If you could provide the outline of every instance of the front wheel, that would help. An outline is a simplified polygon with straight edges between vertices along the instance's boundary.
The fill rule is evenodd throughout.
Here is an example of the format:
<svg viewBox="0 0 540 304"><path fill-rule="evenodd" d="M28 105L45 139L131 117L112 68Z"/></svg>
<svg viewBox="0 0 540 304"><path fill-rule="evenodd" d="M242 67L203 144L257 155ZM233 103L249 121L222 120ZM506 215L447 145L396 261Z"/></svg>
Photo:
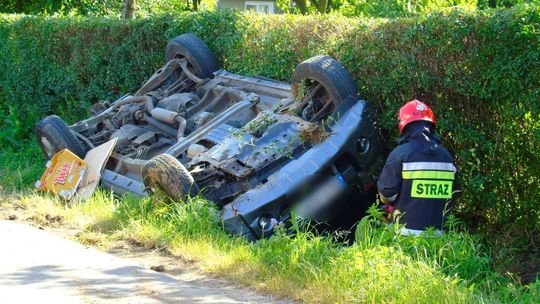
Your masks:
<svg viewBox="0 0 540 304"><path fill-rule="evenodd" d="M188 196L196 195L199 191L199 189L192 176L182 164L174 157L168 154L161 154L148 161L143 167L142 172L143 182L146 188L153 189L159 189L165 192L165 194L175 201L181 200Z"/></svg>
<svg viewBox="0 0 540 304"><path fill-rule="evenodd" d="M85 149L81 143L72 132L64 121L59 117L55 115L50 115L40 121L35 127L35 132L37 141L40 147L49 160L58 152L66 148L79 157L83 159L86 153Z"/></svg>
<svg viewBox="0 0 540 304"><path fill-rule="evenodd" d="M314 122L320 122L326 118L334 112L339 104L349 96L358 97L358 90L356 85L350 74L342 64L336 60L328 56L315 56L298 64L293 73L291 81L292 97L298 101L297 107L300 115L304 120Z"/></svg>

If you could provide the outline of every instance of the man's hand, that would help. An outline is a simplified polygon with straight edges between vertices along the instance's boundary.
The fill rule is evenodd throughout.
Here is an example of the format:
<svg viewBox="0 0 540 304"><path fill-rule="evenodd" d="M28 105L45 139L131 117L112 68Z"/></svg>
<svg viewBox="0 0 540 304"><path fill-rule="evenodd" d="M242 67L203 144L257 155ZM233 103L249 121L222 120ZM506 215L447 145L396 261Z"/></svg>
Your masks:
<svg viewBox="0 0 540 304"><path fill-rule="evenodd" d="M382 212L383 214L383 218L384 222L389 223L392 221L392 214L394 210L393 203L393 202L388 201L388 199L381 194L379 193L376 198L377 204L379 208Z"/></svg>

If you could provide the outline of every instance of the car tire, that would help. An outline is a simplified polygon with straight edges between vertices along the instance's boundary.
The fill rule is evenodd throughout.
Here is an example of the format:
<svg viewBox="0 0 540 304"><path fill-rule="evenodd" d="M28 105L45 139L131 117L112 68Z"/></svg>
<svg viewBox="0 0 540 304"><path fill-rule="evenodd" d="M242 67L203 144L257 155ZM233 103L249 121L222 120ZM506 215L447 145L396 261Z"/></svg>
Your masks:
<svg viewBox="0 0 540 304"><path fill-rule="evenodd" d="M37 142L48 159L52 158L56 153L66 148L79 157L84 158L86 151L82 144L72 132L64 121L59 117L55 115L50 115L41 120L35 127L35 131Z"/></svg>
<svg viewBox="0 0 540 304"><path fill-rule="evenodd" d="M198 77L203 79L212 77L213 73L219 69L219 64L215 56L205 43L195 36L191 34L183 34L176 37L169 42L166 47L166 61L176 58L186 58L188 62L193 69L193 73Z"/></svg>
<svg viewBox="0 0 540 304"><path fill-rule="evenodd" d="M349 96L358 97L358 88L351 75L340 62L328 56L316 56L299 63L295 69L291 78L291 86L293 98L302 99L310 93L308 88L308 92L301 92L302 84L309 82L320 84L326 92L328 100L333 103L332 108L335 109L344 100ZM312 85L310 89L314 87Z"/></svg>
<svg viewBox="0 0 540 304"><path fill-rule="evenodd" d="M142 173L143 182L146 188L157 188L163 190L169 197L175 201L183 200L187 196L194 196L200 191L192 176L182 164L174 157L168 154L161 154L151 159L143 166Z"/></svg>

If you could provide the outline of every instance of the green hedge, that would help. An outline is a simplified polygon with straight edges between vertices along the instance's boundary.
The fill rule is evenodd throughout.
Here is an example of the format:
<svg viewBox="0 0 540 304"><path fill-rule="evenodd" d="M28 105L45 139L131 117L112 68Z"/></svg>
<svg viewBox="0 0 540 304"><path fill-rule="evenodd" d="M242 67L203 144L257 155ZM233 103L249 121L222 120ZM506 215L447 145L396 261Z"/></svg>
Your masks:
<svg viewBox="0 0 540 304"><path fill-rule="evenodd" d="M224 68L242 74L257 74L287 81L296 64L313 55L327 53L341 60L352 73L366 99L374 103L380 112L381 122L395 139L397 110L407 100L418 98L434 106L445 143L456 157L461 171L463 193L456 210L470 225L497 229L524 228L533 234L540 232L540 210L539 206L540 170L540 7L525 6L504 11L464 12L457 11L407 19L383 20L364 20L333 16L266 16L225 11L182 14L130 21L113 19L71 18L64 19L5 15L0 17L0 146L22 147L31 136L32 125L40 118L51 113L59 114L72 122L87 115L90 104L101 99L110 99L134 90L163 62L165 45L168 39L185 32L191 32L202 38L218 56Z"/></svg>

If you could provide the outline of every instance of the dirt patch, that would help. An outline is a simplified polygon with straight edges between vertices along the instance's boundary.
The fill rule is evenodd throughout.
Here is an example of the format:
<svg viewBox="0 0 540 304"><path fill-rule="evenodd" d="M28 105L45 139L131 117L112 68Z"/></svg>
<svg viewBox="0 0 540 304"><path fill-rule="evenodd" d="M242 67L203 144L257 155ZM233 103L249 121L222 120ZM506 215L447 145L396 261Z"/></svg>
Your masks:
<svg viewBox="0 0 540 304"><path fill-rule="evenodd" d="M261 303L296 303L292 300L281 298L255 291L247 287L230 282L203 272L193 261L187 261L175 256L165 248L155 243L146 244L132 238L120 240L112 239L103 233L78 229L72 225L61 216L47 213L39 214L24 205L16 203L16 198L11 202L0 202L0 218L29 224L53 233L62 237L75 240L85 245L97 248L124 259L132 260L148 269L169 275L178 280L184 281L208 289L214 289L227 296L240 302ZM140 286L141 294L150 295L155 293L150 286ZM79 287L84 290L84 285Z"/></svg>
<svg viewBox="0 0 540 304"><path fill-rule="evenodd" d="M164 248L160 248L148 249L132 241L118 241L114 247L109 249L107 252L126 259L133 260L147 268L158 272L162 272L182 281L186 281L199 286L215 289L219 289L231 298L256 303L299 303L288 299L284 299L266 294L262 294L244 286L239 285L205 273L197 267L196 263L178 258Z"/></svg>
<svg viewBox="0 0 540 304"><path fill-rule="evenodd" d="M47 215L46 213L45 218L48 222L52 224L55 223L59 223L63 222L64 218L63 216L56 215L56 216L48 214Z"/></svg>
<svg viewBox="0 0 540 304"><path fill-rule="evenodd" d="M529 284L535 281L540 275L540 258L538 253L531 253L527 256L523 256L518 263L515 263L509 267L509 271L518 275L522 284Z"/></svg>
<svg viewBox="0 0 540 304"><path fill-rule="evenodd" d="M58 215L44 214L34 214L27 218L27 222L28 221L44 226L56 226L60 224L64 221L63 217Z"/></svg>
<svg viewBox="0 0 540 304"><path fill-rule="evenodd" d="M148 249L152 249L156 248L152 246L148 246L141 242L133 238L129 238L124 241L128 242L126 243L134 247L139 247Z"/></svg>

